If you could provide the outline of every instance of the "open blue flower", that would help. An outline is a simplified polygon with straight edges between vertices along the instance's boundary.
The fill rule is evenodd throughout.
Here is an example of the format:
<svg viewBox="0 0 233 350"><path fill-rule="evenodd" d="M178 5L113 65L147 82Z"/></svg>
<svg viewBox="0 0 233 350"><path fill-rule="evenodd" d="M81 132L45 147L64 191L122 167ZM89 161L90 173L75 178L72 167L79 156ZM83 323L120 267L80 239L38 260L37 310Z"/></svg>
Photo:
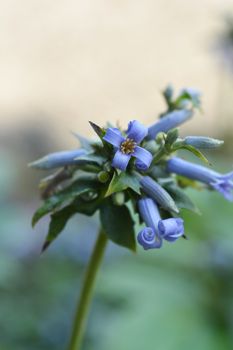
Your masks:
<svg viewBox="0 0 233 350"><path fill-rule="evenodd" d="M198 181L205 183L210 186L224 196L228 201L233 201L233 197L232 193L233 187L233 171L226 174L221 174L206 167L189 162L177 157L172 157L174 158L169 159L167 163L167 169L169 172L178 174Z"/></svg>
<svg viewBox="0 0 233 350"><path fill-rule="evenodd" d="M116 151L112 162L112 166L119 169L123 171L126 169L131 157L135 157L136 159L135 166L140 170L144 170L148 169L151 163L152 159L151 153L138 145L146 137L148 133L148 129L138 121L134 120L129 123L127 132L126 133L127 137L123 137L119 129L115 128L108 128L104 137L103 138L104 140L114 146Z"/></svg>
<svg viewBox="0 0 233 350"><path fill-rule="evenodd" d="M139 200L138 202L139 212L141 217L147 226L140 231L137 237L138 242L145 250L152 249L160 248L164 239L170 242L174 242L175 241L184 234L183 220L180 218L171 218L163 220L161 218L156 202L150 198L147 197Z"/></svg>

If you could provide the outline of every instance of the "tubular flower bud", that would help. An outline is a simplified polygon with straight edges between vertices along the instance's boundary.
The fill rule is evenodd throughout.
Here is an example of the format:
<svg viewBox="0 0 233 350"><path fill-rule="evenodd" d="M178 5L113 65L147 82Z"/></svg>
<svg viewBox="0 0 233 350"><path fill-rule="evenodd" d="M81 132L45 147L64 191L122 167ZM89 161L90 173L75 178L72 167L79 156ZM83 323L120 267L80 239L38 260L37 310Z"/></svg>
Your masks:
<svg viewBox="0 0 233 350"><path fill-rule="evenodd" d="M204 183L208 185L214 189L224 196L224 198L230 201L233 201L232 191L233 187L233 171L226 174L221 174L210 169L206 167L189 162L177 157L173 157L167 161L167 170L171 173L175 173Z"/></svg>
<svg viewBox="0 0 233 350"><path fill-rule="evenodd" d="M30 167L38 169L51 169L65 166L70 165L74 165L78 163L78 157L84 155L88 152L87 151L83 149L75 149L77 150L62 151L49 154L44 157L37 160L29 164Z"/></svg>
<svg viewBox="0 0 233 350"><path fill-rule="evenodd" d="M138 201L139 212L141 217L145 223L146 227L142 229L139 233L137 237L138 242L145 250L152 249L161 248L163 239L172 242L176 241L178 238L184 234L183 220L179 218L173 218L162 220L157 206L155 202L150 198L143 198Z"/></svg>
<svg viewBox="0 0 233 350"><path fill-rule="evenodd" d="M224 141L208 137L200 136L187 136L189 137L185 137L184 142L185 145L190 145L197 148L202 149L215 149L223 145Z"/></svg>
<svg viewBox="0 0 233 350"><path fill-rule="evenodd" d="M140 182L140 183L144 192L153 199L163 208L166 210L176 212L174 213L179 213L179 210L176 205L174 201L168 192L154 180L150 177L148 176L141 177Z"/></svg>
<svg viewBox="0 0 233 350"><path fill-rule="evenodd" d="M160 132L165 132L166 134L169 130L177 127L192 117L193 113L191 110L176 110L174 111L169 113L165 116L163 117L157 122L148 128L148 134L147 138L150 139L155 139L156 135Z"/></svg>

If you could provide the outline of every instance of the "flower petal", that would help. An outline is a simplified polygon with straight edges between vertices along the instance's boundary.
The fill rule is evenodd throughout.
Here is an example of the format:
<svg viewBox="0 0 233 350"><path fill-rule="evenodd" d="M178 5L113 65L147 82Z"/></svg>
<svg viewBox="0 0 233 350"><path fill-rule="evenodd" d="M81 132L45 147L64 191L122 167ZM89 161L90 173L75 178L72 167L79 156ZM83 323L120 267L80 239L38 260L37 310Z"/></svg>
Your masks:
<svg viewBox="0 0 233 350"><path fill-rule="evenodd" d="M137 237L138 242L145 250L152 249L160 248L162 245L162 238L150 227L145 227L144 229L140 231Z"/></svg>
<svg viewBox="0 0 233 350"><path fill-rule="evenodd" d="M112 162L112 166L123 171L126 170L128 164L131 157L131 155L127 154L123 154L119 149L115 154L115 155Z"/></svg>
<svg viewBox="0 0 233 350"><path fill-rule="evenodd" d="M173 242L175 241L184 234L183 220L180 218L168 218L170 219L160 220L158 224L159 235L164 239L168 241Z"/></svg>
<svg viewBox="0 0 233 350"><path fill-rule="evenodd" d="M127 137L134 140L135 142L139 144L147 135L148 133L148 128L146 127L138 121L136 120L134 120L129 123L127 131Z"/></svg>
<svg viewBox="0 0 233 350"><path fill-rule="evenodd" d="M104 137L103 138L105 141L109 143L118 148L119 148L121 143L125 140L123 136L121 134L119 130L120 129L114 128L108 128Z"/></svg>
<svg viewBox="0 0 233 350"><path fill-rule="evenodd" d="M147 170L149 167L152 161L153 157L151 153L145 149L139 146L136 146L132 155L133 157L137 158L136 165L137 166L139 170Z"/></svg>
<svg viewBox="0 0 233 350"><path fill-rule="evenodd" d="M158 230L158 223L161 219L161 218L157 205L155 201L148 197L143 197L145 198L141 198L138 202L138 206L140 215L144 222L145 222L146 226L153 228L153 229L156 233Z"/></svg>
<svg viewBox="0 0 233 350"><path fill-rule="evenodd" d="M233 180L233 171L229 172L225 174L222 175L221 173L220 176L217 178L227 180Z"/></svg>
<svg viewBox="0 0 233 350"><path fill-rule="evenodd" d="M233 201L233 196L232 192L233 188L233 183L230 181L223 180L219 180L215 182L211 182L210 185L211 186L217 191L224 196L225 199L229 201Z"/></svg>
<svg viewBox="0 0 233 350"><path fill-rule="evenodd" d="M173 172L180 175L202 182L212 187L221 194L229 201L233 201L233 196L232 192L233 188L233 171L226 174L221 174L206 167L189 162L184 160L177 157L172 157L167 162L167 168L168 172Z"/></svg>

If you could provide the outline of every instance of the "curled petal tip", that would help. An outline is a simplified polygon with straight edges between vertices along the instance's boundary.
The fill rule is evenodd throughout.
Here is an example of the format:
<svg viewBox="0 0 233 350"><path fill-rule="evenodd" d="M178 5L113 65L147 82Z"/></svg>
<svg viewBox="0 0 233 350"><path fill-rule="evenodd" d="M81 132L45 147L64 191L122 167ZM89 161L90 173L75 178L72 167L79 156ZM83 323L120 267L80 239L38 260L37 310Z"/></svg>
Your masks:
<svg viewBox="0 0 233 350"><path fill-rule="evenodd" d="M145 149L141 147L138 146L137 145L133 154L133 156L137 159L135 164L138 169L141 170L146 170L150 167L153 157L151 153Z"/></svg>
<svg viewBox="0 0 233 350"><path fill-rule="evenodd" d="M143 250L156 249L161 248L162 244L162 240L161 237L159 237L153 229L149 227L147 227L142 230L139 233L137 237L138 243L145 249Z"/></svg>

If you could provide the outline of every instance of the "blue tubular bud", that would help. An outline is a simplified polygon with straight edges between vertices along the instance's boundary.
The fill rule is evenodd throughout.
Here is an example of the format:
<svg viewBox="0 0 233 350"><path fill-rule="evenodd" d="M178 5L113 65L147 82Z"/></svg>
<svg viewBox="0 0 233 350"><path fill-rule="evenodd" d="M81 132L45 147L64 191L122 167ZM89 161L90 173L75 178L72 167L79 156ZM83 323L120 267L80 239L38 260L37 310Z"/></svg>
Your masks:
<svg viewBox="0 0 233 350"><path fill-rule="evenodd" d="M190 145L199 149L215 149L223 145L224 141L208 137L200 136L187 136L189 137L185 137L185 138L183 141L185 145Z"/></svg>
<svg viewBox="0 0 233 350"><path fill-rule="evenodd" d="M171 218L163 220L161 218L156 202L150 198L143 198L138 201L138 206L140 215L146 225L139 233L137 237L138 242L145 250L152 249L160 248L162 246L163 238L169 242L174 242L180 237L184 234L183 220L180 218Z"/></svg>
<svg viewBox="0 0 233 350"><path fill-rule="evenodd" d="M153 199L149 198L143 198L138 201L138 206L140 215L147 226L152 228L156 231L157 231L158 223L161 219L161 217L157 206Z"/></svg>
<svg viewBox="0 0 233 350"><path fill-rule="evenodd" d="M29 164L30 167L38 169L51 169L65 166L69 165L73 165L77 163L79 161L75 158L77 158L86 154L87 154L87 151L83 149L75 149L77 150L62 151L49 154L44 157L37 160Z"/></svg>
<svg viewBox="0 0 233 350"><path fill-rule="evenodd" d="M174 242L180 237L184 235L184 231L183 220L180 218L168 218L170 219L161 220L159 221L158 226L159 235L164 239L170 242Z"/></svg>
<svg viewBox="0 0 233 350"><path fill-rule="evenodd" d="M177 157L173 157L167 161L167 170L171 173L175 173L204 183L210 186L224 196L224 198L230 201L233 201L232 191L233 187L233 172L225 174L221 174L210 169L206 167L189 162Z"/></svg>
<svg viewBox="0 0 233 350"><path fill-rule="evenodd" d="M162 246L162 238L159 236L158 231L158 223L161 219L156 203L150 198L143 198L138 201L139 212L141 217L147 226L148 227L146 227L140 231L137 237L138 242L145 250L159 248Z"/></svg>
<svg viewBox="0 0 233 350"><path fill-rule="evenodd" d="M147 139L155 139L156 135L160 132L165 132L166 134L169 130L177 127L183 123L187 120L191 118L193 114L192 110L176 110L174 111L169 113L165 116L161 118L158 122L149 127Z"/></svg>
<svg viewBox="0 0 233 350"><path fill-rule="evenodd" d="M144 176L146 177L141 177L140 182L141 185L144 192L153 199L163 208L166 210L171 211L179 214L179 210L176 205L174 201L170 195L166 190L150 177L148 176Z"/></svg>

